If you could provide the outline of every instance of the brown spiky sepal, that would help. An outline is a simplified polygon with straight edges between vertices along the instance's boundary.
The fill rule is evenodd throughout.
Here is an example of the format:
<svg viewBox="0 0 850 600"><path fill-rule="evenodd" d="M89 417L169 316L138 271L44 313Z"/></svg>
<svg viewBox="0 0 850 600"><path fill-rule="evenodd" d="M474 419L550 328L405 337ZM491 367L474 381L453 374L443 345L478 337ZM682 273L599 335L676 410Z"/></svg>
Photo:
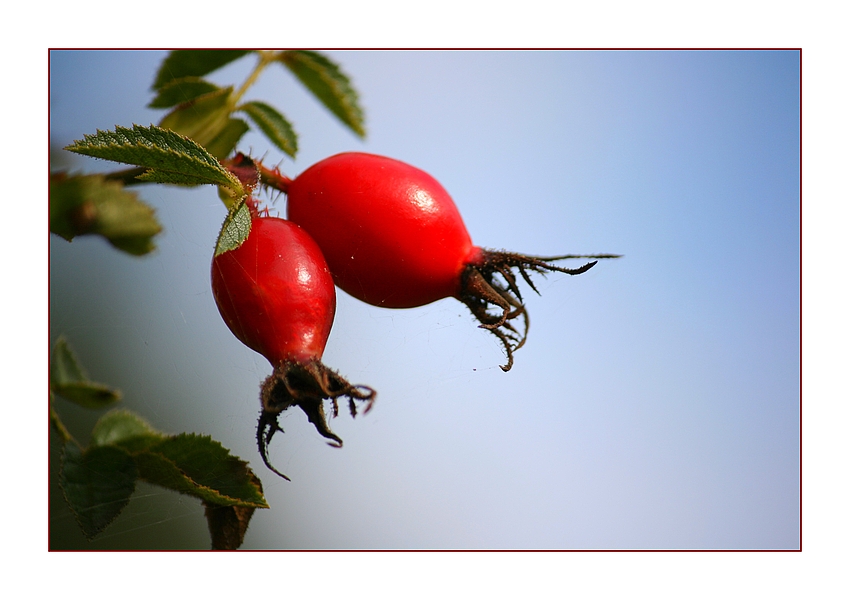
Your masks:
<svg viewBox="0 0 850 600"><path fill-rule="evenodd" d="M293 406L300 407L322 436L330 440L329 445L342 448L342 439L332 432L328 426L325 413L324 402L329 399L333 417L338 415L338 398L348 397L350 412L353 418L357 413L356 401L366 402L364 414L370 411L377 393L370 387L359 385L352 385L337 373L316 359L308 362L286 361L276 367L273 372L264 382L261 388L262 412L258 423L257 436L258 448L265 465L276 474L288 480L290 479L271 465L268 459L268 446L277 431L283 431L278 422L278 414Z"/></svg>
<svg viewBox="0 0 850 600"><path fill-rule="evenodd" d="M584 273L595 265L599 259L620 257L613 254L583 255L566 255L551 257L538 257L500 251L482 249L480 258L467 265L462 274L459 298L465 304L480 323L480 327L488 329L499 339L507 355L507 364L499 366L503 371L508 372L513 364L513 352L523 346L526 340L529 324L528 313L522 301L522 295L513 269L517 270L524 280L536 293L540 294L531 279L531 273L558 272L573 275ZM573 269L552 265L553 261L577 258L589 258L598 259ZM518 326L511 322L520 317L522 322ZM490 312L491 307L496 307L495 312Z"/></svg>

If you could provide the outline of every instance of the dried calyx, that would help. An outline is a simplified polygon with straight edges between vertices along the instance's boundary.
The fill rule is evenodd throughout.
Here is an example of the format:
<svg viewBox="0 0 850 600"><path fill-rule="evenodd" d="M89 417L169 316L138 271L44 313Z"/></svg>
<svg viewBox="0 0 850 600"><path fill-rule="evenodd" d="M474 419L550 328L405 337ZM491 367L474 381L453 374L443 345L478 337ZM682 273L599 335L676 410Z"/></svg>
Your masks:
<svg viewBox="0 0 850 600"><path fill-rule="evenodd" d="M328 444L335 447L343 447L342 439L332 432L327 424L324 402L329 399L333 418L339 414L338 399L342 397L348 397L350 413L354 418L358 412L356 402L366 402L364 414L372 408L376 393L372 388L361 385L352 385L337 373L316 360L306 362L286 361L279 365L264 382L261 389L262 412L258 423L257 434L258 449L266 466L278 475L288 480L290 479L271 465L268 456L268 446L277 431L283 431L278 422L278 415L292 406L299 406L321 436L333 441Z"/></svg>
<svg viewBox="0 0 850 600"><path fill-rule="evenodd" d="M584 273L594 266L599 259L620 257L613 254L581 255L567 255L551 257L537 257L501 251L482 250L478 258L467 265L462 274L459 298L470 310L480 323L479 327L487 329L499 339L507 355L507 363L499 367L504 371L510 370L513 364L513 352L522 347L526 341L529 324L528 314L523 302L514 269L518 271L527 284L539 295L529 273L558 272L573 275ZM566 268L551 264L555 260L590 258L597 259L576 268ZM518 327L512 321L520 317L522 322ZM494 305L499 310L489 312Z"/></svg>

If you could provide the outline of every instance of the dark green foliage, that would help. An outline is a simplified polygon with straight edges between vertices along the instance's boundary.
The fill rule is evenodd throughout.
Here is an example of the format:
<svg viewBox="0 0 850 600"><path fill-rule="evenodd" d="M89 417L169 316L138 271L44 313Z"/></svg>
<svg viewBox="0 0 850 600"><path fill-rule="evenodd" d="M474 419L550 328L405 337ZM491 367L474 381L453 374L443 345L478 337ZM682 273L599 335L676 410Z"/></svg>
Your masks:
<svg viewBox="0 0 850 600"><path fill-rule="evenodd" d="M154 90L161 90L168 84L174 80L192 76L200 77L212 72L234 61L252 51L246 50L175 50L170 52L157 73L153 86Z"/></svg>
<svg viewBox="0 0 850 600"><path fill-rule="evenodd" d="M94 447L83 451L73 441L65 444L60 473L60 482L67 502L86 536L90 539L97 535L116 518L127 504L135 488L137 472L133 458L126 452L116 447Z"/></svg>
<svg viewBox="0 0 850 600"><path fill-rule="evenodd" d="M285 52L280 55L280 60L327 108L360 137L365 137L364 118L357 93L346 76L337 65L321 54L313 51L298 50Z"/></svg>
<svg viewBox="0 0 850 600"><path fill-rule="evenodd" d="M148 107L157 109L168 108L189 102L205 94L213 92L219 87L198 77L185 77L180 79L176 79L171 81L158 90L158 94L148 105Z"/></svg>

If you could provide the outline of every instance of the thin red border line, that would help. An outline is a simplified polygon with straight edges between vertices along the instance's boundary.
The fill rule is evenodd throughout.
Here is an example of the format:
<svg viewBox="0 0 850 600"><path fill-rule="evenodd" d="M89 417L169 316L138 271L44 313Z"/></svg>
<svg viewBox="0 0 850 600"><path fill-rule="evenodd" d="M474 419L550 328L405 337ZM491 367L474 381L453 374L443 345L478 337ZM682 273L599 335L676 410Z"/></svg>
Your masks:
<svg viewBox="0 0 850 600"><path fill-rule="evenodd" d="M803 392L802 354L803 326L803 297L803 287L802 283L803 275L803 178L803 91L802 48L799 52L799 123L800 127L799 132L800 137L799 144L799 208L800 212L799 249L800 260L799 271L800 295L800 333L800 344L799 348L800 356L800 363L799 372L800 376L799 391L799 480L800 484L799 497L799 520L800 526L799 537L799 552L803 551L803 476L802 461L803 451L803 428L802 424L803 418L803 404L802 400Z"/></svg>
<svg viewBox="0 0 850 600"><path fill-rule="evenodd" d="M323 51L796 51L802 53L802 47L430 47L280 47L274 48L200 47L187 47L177 48L155 47L124 48L120 47L53 47L48 49L48 53L54 51L159 51L182 50L286 50L293 49ZM800 68L802 73L802 56Z"/></svg>
<svg viewBox="0 0 850 600"><path fill-rule="evenodd" d="M800 337L799 432L799 537L800 547L796 549L512 549L439 549L435 550L397 549L374 550L368 549L351 550L329 549L294 550L254 549L233 551L248 552L654 552L803 552L803 479L802 458L803 454L802 349L803 326L802 310L803 300L802 296L803 212L803 130L802 126L803 104L803 88L802 47L754 48L549 48L324 48L318 47L305 49L338 51L424 50L502 50L605 51L795 51L799 53L799 195L800 223L799 230L800 240L799 244L800 260L799 272L800 292ZM157 50L170 50L174 48L48 48L48 80L51 51L74 50L110 51ZM50 550L50 521L48 517L47 542L49 552L118 552L122 550ZM206 550L123 550L127 552L209 552ZM48 177L50 172L49 142L50 138L49 100L51 88L48 84ZM49 391L50 331L48 326L47 355L48 393ZM48 251L48 294L50 287L50 257ZM50 454L48 450L48 486L50 490ZM48 402L48 442L51 431ZM48 225L48 246L50 242L50 233ZM223 49L219 48L202 48L207 49Z"/></svg>

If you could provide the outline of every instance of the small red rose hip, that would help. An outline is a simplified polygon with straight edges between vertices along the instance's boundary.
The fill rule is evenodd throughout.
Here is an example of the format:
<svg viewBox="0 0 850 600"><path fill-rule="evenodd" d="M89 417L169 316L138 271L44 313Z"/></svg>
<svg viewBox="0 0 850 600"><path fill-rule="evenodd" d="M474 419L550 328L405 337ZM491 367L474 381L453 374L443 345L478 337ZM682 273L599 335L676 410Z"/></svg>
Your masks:
<svg viewBox="0 0 850 600"><path fill-rule="evenodd" d="M513 269L536 291L528 272L544 273L551 270L576 276L593 267L597 260L572 269L551 265L551 261L569 258L613 258L617 255L569 255L544 258L483 249L474 245L453 200L439 182L422 170L397 160L365 153L343 153L325 159L313 165L292 181L282 180L287 196L287 216L310 234L322 250L337 286L353 296L373 305L391 308L404 308L424 305L445 297L454 297L464 302L483 327L496 334L506 351L508 362L502 369L508 371L513 363L513 351L524 345L528 327L528 318ZM523 325L518 329L511 321L521 316Z"/></svg>
<svg viewBox="0 0 850 600"><path fill-rule="evenodd" d="M247 346L266 357L275 370L264 382L261 390L262 410L257 435L259 450L266 465L277 474L287 478L268 463L268 446L275 431L282 431L277 421L278 415L291 406L301 407L320 434L341 446L343 441L328 428L323 407L324 399L330 399L336 417L338 396L348 396L352 417L356 414L355 400L367 401L369 411L375 392L364 386L354 386L320 362L332 326L336 303L334 283L320 249L307 233L294 223L278 218L258 216L254 200L248 199L252 214L250 234L239 247L215 255L212 265L212 290L222 318L235 336Z"/></svg>

